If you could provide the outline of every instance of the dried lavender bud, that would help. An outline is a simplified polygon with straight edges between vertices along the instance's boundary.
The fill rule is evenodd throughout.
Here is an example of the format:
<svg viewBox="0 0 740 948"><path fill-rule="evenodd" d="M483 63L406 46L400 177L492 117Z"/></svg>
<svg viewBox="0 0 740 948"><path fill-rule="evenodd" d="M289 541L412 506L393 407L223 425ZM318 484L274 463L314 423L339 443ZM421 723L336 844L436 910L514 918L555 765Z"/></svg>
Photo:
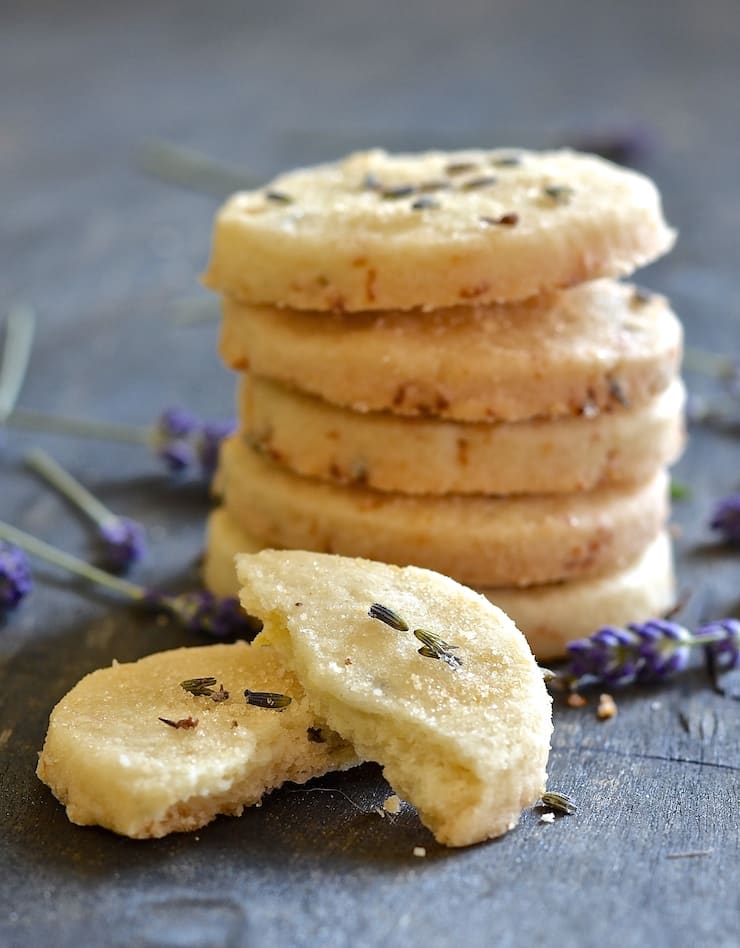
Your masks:
<svg viewBox="0 0 740 948"><path fill-rule="evenodd" d="M217 682L217 678L210 676L183 680L179 685L187 692L197 697L206 696L211 696L213 693L212 688Z"/></svg>
<svg viewBox="0 0 740 948"><path fill-rule="evenodd" d="M565 185L552 185L543 187L543 194L556 204L567 204L573 196L574 192L572 187Z"/></svg>
<svg viewBox="0 0 740 948"><path fill-rule="evenodd" d="M541 806L546 807L565 815L573 815L577 810L577 806L574 800L567 795L556 791L548 791L542 794L541 801Z"/></svg>
<svg viewBox="0 0 740 948"><path fill-rule="evenodd" d="M276 190L269 190L265 192L265 198L270 201L277 203L286 204L292 203L294 199L288 194L284 192Z"/></svg>
<svg viewBox="0 0 740 948"><path fill-rule="evenodd" d="M258 692L247 689L244 692L247 704L257 707L280 711L284 710L292 703L292 697L278 693L268 692Z"/></svg>
<svg viewBox="0 0 740 948"><path fill-rule="evenodd" d="M0 620L8 612L14 610L32 589L32 582L29 563L26 555L22 550L7 543L0 541Z"/></svg>
<svg viewBox="0 0 740 948"><path fill-rule="evenodd" d="M379 603L373 603L370 607L368 611L369 616L383 622L395 630L404 632L409 630L408 624L396 613L390 608Z"/></svg>
<svg viewBox="0 0 740 948"><path fill-rule="evenodd" d="M398 185L385 187L379 192L384 199L399 199L414 194L416 189L414 185L407 184Z"/></svg>
<svg viewBox="0 0 740 948"><path fill-rule="evenodd" d="M422 647L417 651L422 656L441 660L448 664L452 669L456 669L462 666L462 660L452 653L459 647L447 643L438 636L426 630L420 629L416 629L413 633L416 638L423 643Z"/></svg>
<svg viewBox="0 0 740 948"><path fill-rule="evenodd" d="M740 492L735 492L725 497L716 504L709 526L720 533L725 541L729 543L740 543Z"/></svg>
<svg viewBox="0 0 740 948"><path fill-rule="evenodd" d="M129 518L117 517L102 524L99 529L99 537L104 549L104 555L107 566L115 572L123 572L141 559L146 554L146 541L145 532L142 526Z"/></svg>

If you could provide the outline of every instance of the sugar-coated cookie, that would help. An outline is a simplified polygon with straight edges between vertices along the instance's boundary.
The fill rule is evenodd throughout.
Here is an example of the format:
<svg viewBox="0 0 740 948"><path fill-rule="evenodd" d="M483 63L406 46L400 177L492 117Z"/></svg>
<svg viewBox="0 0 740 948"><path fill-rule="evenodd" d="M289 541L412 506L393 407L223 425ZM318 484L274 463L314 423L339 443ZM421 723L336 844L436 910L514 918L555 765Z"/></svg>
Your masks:
<svg viewBox="0 0 740 948"><path fill-rule="evenodd" d="M269 303L303 309L347 311L423 308L523 299L549 290L603 277L623 276L669 250L676 236L664 221L657 189L648 178L593 156L565 150L546 152L500 150L394 155L375 149L340 161L283 174L261 190L235 194L221 209L216 219L206 285L248 302Z"/></svg>
<svg viewBox="0 0 740 948"><path fill-rule="evenodd" d="M637 483L653 476L659 468L675 461L683 447L685 390L679 379L648 402L623 411L586 416L507 423L465 423L430 418L406 417L387 412L354 412L264 378L244 375L240 383L239 412L242 429L253 448L300 474L339 483L362 484L375 489L415 494L478 493L490 494L549 493L573 492L618 483Z"/></svg>
<svg viewBox="0 0 740 948"><path fill-rule="evenodd" d="M302 687L269 645L242 643L186 648L154 654L135 663L115 664L86 676L53 709L37 774L66 808L70 821L84 825L99 825L133 838L160 837L172 832L194 830L208 823L220 814L239 815L245 806L259 802L266 793L287 781L304 782L325 772L349 767L358 761L351 747L318 721ZM244 692L274 693L292 698L284 710L247 704ZM215 678L198 696L182 688L182 681Z"/></svg>
<svg viewBox="0 0 740 948"><path fill-rule="evenodd" d="M663 530L634 561L622 568L602 576L519 589L480 590L495 604L507 612L522 630L538 660L545 661L564 656L567 641L590 635L604 625L622 626L631 622L641 622L664 615L677 604L670 536Z"/></svg>
<svg viewBox="0 0 740 948"><path fill-rule="evenodd" d="M624 567L602 576L522 588L478 589L483 594L507 613L524 634L537 660L546 661L563 656L567 641L592 634L601 626L640 622L666 613L675 604L676 596L670 537L662 531L637 558ZM233 596L238 592L235 562L238 553L257 552L263 546L233 521L225 510L219 508L210 515L204 567L204 582L215 594Z"/></svg>
<svg viewBox="0 0 740 948"><path fill-rule="evenodd" d="M494 498L476 495L418 496L376 491L364 487L336 485L297 475L256 453L238 435L223 443L221 472L224 506L236 522L264 545L364 557L403 565L412 564L433 569L473 586L529 585L596 575L620 568L635 558L660 531L667 516L667 475L662 471L646 483L571 494Z"/></svg>
<svg viewBox="0 0 740 948"><path fill-rule="evenodd" d="M358 411L383 410L410 415L431 415L466 421L514 421L616 410L642 404L666 388L677 372L682 348L682 328L664 298L610 281L601 281L511 306L462 307L434 312L420 319L417 313L392 312L351 316L300 312L272 307L245 306L225 299L220 351L228 367L267 377Z"/></svg>
<svg viewBox="0 0 740 948"><path fill-rule="evenodd" d="M527 643L512 621L483 597L441 575L424 570L327 555L273 550L237 557L243 607L265 621L264 635L279 650L328 724L350 742L361 757L379 762L396 793L416 806L422 820L443 844L460 847L502 834L517 824L522 809L535 803L545 788L549 742L552 729L550 699Z"/></svg>

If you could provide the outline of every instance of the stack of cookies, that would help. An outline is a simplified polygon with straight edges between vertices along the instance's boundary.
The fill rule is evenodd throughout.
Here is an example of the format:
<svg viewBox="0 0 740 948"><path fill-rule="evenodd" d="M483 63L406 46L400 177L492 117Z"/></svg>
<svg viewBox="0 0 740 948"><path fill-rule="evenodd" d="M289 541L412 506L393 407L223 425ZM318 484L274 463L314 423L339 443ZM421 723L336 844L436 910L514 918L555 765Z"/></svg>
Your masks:
<svg viewBox="0 0 740 948"><path fill-rule="evenodd" d="M671 608L674 598L666 469L683 447L683 388L678 377L682 329L665 299L616 281L670 249L675 235L665 224L656 187L644 177L589 155L496 150L395 156L372 150L330 165L284 174L263 190L232 196L217 217L207 283L223 297L222 357L241 374L238 387L239 432L223 446L218 484L223 503L209 523L205 575L210 588L222 594L236 591L233 554L271 547L306 549L431 568L478 589L513 617L541 660L562 654L565 642L604 625L643 620Z"/></svg>

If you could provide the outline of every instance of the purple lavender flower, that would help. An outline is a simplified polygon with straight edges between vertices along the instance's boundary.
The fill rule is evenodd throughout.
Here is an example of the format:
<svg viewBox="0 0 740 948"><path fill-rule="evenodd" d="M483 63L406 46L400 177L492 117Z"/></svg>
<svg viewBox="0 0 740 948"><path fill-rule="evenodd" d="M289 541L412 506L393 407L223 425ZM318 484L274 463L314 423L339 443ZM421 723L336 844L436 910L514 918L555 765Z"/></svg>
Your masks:
<svg viewBox="0 0 740 948"><path fill-rule="evenodd" d="M194 463L195 454L191 441L194 434L198 431L200 424L198 420L191 412L179 407L173 407L164 411L158 420L155 430L155 442L158 455L164 462L170 472L179 473L190 467Z"/></svg>
<svg viewBox="0 0 740 948"><path fill-rule="evenodd" d="M207 591L201 591L173 596L151 592L146 599L155 608L162 608L177 618L188 631L205 635L220 640L243 639L250 642L262 628L262 622L245 612L236 597L220 598Z"/></svg>
<svg viewBox="0 0 740 948"><path fill-rule="evenodd" d="M711 528L720 532L726 542L740 544L740 492L735 492L720 500L715 507L710 523Z"/></svg>
<svg viewBox="0 0 740 948"><path fill-rule="evenodd" d="M146 541L145 532L142 526L136 522L126 517L116 517L101 524L99 530L99 537L103 546L105 561L109 568L116 572L125 571L142 558L146 552Z"/></svg>
<svg viewBox="0 0 740 948"><path fill-rule="evenodd" d="M162 413L157 423L158 431L164 439L171 439L186 438L193 434L200 427L200 423L195 415L186 409L176 406L167 409Z"/></svg>
<svg viewBox="0 0 740 948"><path fill-rule="evenodd" d="M566 646L570 660L569 674L577 679L589 677L610 685L617 685L629 683L635 679L640 659L639 652L640 639L633 631L613 626L606 626L587 638L572 641Z"/></svg>
<svg viewBox="0 0 740 948"><path fill-rule="evenodd" d="M260 620L245 613L236 598L220 598L207 591L196 592L174 595L152 590L102 570L0 520L0 554L8 554L7 560L0 556L0 597L5 596L6 608L11 608L19 601L18 594L24 595L30 584L24 556L22 560L16 546L74 575L113 591L138 604L155 610L167 612L181 622L190 631L221 640L228 639L252 640L263 626ZM6 590L2 582L3 574L13 582ZM4 541L15 545L9 547Z"/></svg>
<svg viewBox="0 0 740 948"><path fill-rule="evenodd" d="M564 677L573 681L584 679L610 686L659 681L687 668L692 647L701 647L718 666L725 670L740 666L740 620L731 618L717 621L700 629L694 634L679 624L668 620L658 619L628 625L625 629L612 626L602 628L589 637L570 642L567 646L569 665Z"/></svg>
<svg viewBox="0 0 740 948"><path fill-rule="evenodd" d="M697 630L696 637L699 641L703 637L715 636L717 640L704 645L707 655L714 659L718 667L727 671L740 667L740 620L733 618L729 618L711 623Z"/></svg>
<svg viewBox="0 0 740 948"><path fill-rule="evenodd" d="M213 477L217 467L221 442L235 431L236 426L234 421L203 423L198 442L197 451L201 469L205 478L210 481Z"/></svg>
<svg viewBox="0 0 740 948"><path fill-rule="evenodd" d="M657 681L671 674L685 669L689 664L692 635L687 628L668 620L659 619L640 624L631 624L627 627L636 634L640 640L639 653L640 662L636 672L636 679L640 681Z"/></svg>
<svg viewBox="0 0 740 948"><path fill-rule="evenodd" d="M32 588L32 581L29 563L24 551L0 540L0 618L16 608Z"/></svg>
<svg viewBox="0 0 740 948"><path fill-rule="evenodd" d="M156 427L155 443L157 452L172 473L181 473L193 466L197 459L204 475L208 480L213 476L217 463L220 444L224 437L232 433L235 427L234 421L214 422L202 422L184 408L169 408L160 418Z"/></svg>

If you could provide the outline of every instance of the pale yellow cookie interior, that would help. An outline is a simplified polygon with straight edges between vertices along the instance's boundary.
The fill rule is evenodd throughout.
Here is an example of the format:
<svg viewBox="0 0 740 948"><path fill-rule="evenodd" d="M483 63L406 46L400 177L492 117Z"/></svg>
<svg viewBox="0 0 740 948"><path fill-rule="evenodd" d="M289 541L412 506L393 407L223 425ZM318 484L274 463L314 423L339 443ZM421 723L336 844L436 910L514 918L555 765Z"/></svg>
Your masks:
<svg viewBox="0 0 740 948"><path fill-rule="evenodd" d="M246 301L290 306L298 309L343 310L434 308L471 302L511 301L604 276L623 276L670 249L675 236L663 219L659 195L652 182L644 176L593 156L564 150L548 152L474 151L393 155L374 149L336 162L283 174L262 190L234 194L216 217L206 285Z"/></svg>
<svg viewBox="0 0 740 948"><path fill-rule="evenodd" d="M220 343L221 356L230 368L269 378L357 411L386 411L407 415L433 416L465 421L517 421L619 410L643 404L670 385L678 368L682 346L682 328L663 296L647 296L630 286L602 280L514 305L462 306L426 314L391 312L345 315L287 310L272 306L246 306L224 298Z"/></svg>
<svg viewBox="0 0 740 948"><path fill-rule="evenodd" d="M502 834L517 824L522 809L535 803L545 787L551 725L550 698L525 639L508 617L483 597L437 573L360 560L302 552L268 551L237 557L243 607L265 621L264 633L298 676L320 714L367 759L380 762L393 789L416 806L423 822L447 845L462 846ZM422 644L412 630L425 629L449 643L459 667L418 653ZM367 614L373 602L389 607L408 623L409 631L399 631Z"/></svg>
<svg viewBox="0 0 740 948"><path fill-rule="evenodd" d="M237 524L266 546L329 552L433 569L475 587L527 585L598 575L627 565L655 538L664 525L668 508L667 475L662 470L645 483L566 494L495 497L477 495L415 496L334 484L300 476L254 452L239 436L232 436L222 446L220 475L224 506Z"/></svg>
<svg viewBox="0 0 740 948"><path fill-rule="evenodd" d="M596 415L510 423L462 423L436 418L410 418L387 412L355 413L267 379L243 375L238 402L242 429L253 448L302 475L345 484L360 483L373 489L418 494L478 493L497 494L566 493L619 483L638 483L652 478L660 467L675 461L683 447L685 390L679 379L644 405Z"/></svg>
<svg viewBox="0 0 740 948"><path fill-rule="evenodd" d="M172 832L198 829L220 814L239 815L245 806L258 803L266 793L287 781L303 782L328 771L347 768L357 762L352 748L327 729L321 730L321 742L311 739L308 729L321 725L296 678L286 669L270 645L241 643L185 648L155 654L134 663L116 664L87 675L54 708L36 773L66 808L70 821L84 825L96 824L133 838L160 837ZM214 702L209 696L196 697L182 689L180 681L211 676L230 693L227 700ZM288 694L293 700L283 712L247 705L243 694L246 689ZM162 722L159 718L186 723L177 728Z"/></svg>

